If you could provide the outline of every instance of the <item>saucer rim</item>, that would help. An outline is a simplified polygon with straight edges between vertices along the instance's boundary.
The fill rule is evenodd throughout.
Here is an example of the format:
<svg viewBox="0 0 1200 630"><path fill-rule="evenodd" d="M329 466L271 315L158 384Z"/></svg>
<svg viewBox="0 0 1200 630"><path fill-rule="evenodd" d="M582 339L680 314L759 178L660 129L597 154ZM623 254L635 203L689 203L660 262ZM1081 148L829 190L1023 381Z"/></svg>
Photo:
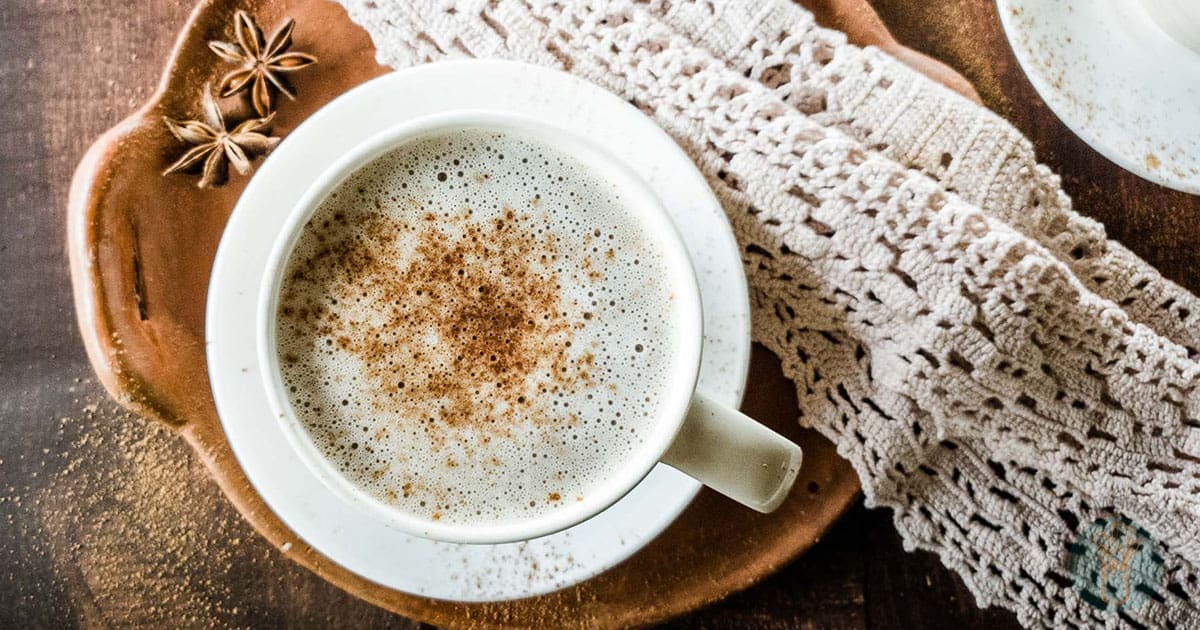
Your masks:
<svg viewBox="0 0 1200 630"><path fill-rule="evenodd" d="M1022 10L1028 5L1022 0L996 0L996 9L1003 32L1011 50L1025 76L1046 105L1068 129L1090 147L1121 168L1155 184L1187 194L1200 195L1200 152L1184 168L1192 168L1194 175L1178 175L1168 168L1149 168L1145 162L1145 156L1132 156L1119 146L1113 135L1119 133L1093 123L1077 110L1079 106L1071 104L1075 97L1064 87L1056 87L1055 82L1046 76L1041 67L1032 61L1033 52L1030 47L1021 43L1019 35L1027 31L1017 22L1013 12L1015 8ZM1160 42L1175 44L1182 51L1196 56L1196 64L1200 67L1200 55L1183 46L1152 24ZM1196 128L1200 128L1200 108L1193 120ZM1068 46L1076 47L1081 44L1073 38L1068 38ZM1162 63L1154 61L1153 65L1167 67ZM1093 98L1088 101L1089 106L1097 99ZM1090 31L1099 32L1103 29L1095 28ZM1141 10L1139 5L1131 10ZM1123 5L1120 9L1130 9ZM1054 55L1057 60L1062 55ZM1147 136L1148 142L1154 142Z"/></svg>

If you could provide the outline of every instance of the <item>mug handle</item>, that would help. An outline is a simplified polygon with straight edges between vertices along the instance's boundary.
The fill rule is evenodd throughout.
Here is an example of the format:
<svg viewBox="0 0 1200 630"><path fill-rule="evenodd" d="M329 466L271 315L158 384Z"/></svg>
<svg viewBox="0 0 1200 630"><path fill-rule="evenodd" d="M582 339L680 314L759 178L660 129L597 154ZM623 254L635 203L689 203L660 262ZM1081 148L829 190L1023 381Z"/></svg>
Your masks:
<svg viewBox="0 0 1200 630"><path fill-rule="evenodd" d="M763 513L773 512L786 498L798 474L802 459L802 452L799 446L753 419L733 409L715 402L697 391L693 396L682 426L661 461L692 477L712 489L746 506Z"/></svg>

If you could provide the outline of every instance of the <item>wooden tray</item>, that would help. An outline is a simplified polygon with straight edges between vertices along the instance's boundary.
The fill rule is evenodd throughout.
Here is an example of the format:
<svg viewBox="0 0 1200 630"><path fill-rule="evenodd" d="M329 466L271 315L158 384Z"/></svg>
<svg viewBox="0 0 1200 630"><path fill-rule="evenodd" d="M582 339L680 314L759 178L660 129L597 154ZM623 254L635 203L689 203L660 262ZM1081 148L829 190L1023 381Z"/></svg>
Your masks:
<svg viewBox="0 0 1200 630"><path fill-rule="evenodd" d="M225 223L246 181L235 174L225 188L198 191L192 178L159 174L182 150L161 123L162 116L198 116L200 87L224 70L207 48L207 40L228 38L233 11L246 8L267 29L286 16L296 18L295 49L315 54L321 62L296 77L300 99L282 103L272 129L281 137L330 100L351 87L388 71L375 63L372 42L335 3L325 0L202 0L184 26L155 95L140 110L96 141L79 165L72 183L68 211L69 252L77 313L90 361L109 393L130 410L173 427L187 440L239 512L281 552L348 592L405 616L445 626L563 626L620 627L653 623L701 606L755 583L814 544L858 495L858 479L826 439L796 426L796 398L773 356L755 348L744 410L803 445L806 460L794 493L777 513L760 516L706 490L665 533L633 557L607 573L557 593L507 603L461 604L427 599L380 587L337 566L298 540L266 506L246 480L225 439L208 388L203 340L205 299L211 263ZM815 1L808 3L822 21L847 31L857 43L878 45L944 83L973 96L969 83L946 67L895 43L864 0Z"/></svg>

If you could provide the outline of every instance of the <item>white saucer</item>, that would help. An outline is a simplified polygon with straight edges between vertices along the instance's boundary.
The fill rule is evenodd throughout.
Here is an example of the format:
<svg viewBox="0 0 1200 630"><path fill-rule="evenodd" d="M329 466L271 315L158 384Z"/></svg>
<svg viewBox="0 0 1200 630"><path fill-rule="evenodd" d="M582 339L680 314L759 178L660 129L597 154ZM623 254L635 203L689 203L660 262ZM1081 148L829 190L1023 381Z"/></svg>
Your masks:
<svg viewBox="0 0 1200 630"><path fill-rule="evenodd" d="M1157 26L1138 0L997 0L998 13L1015 55L1036 90L1058 117L1089 145L1120 166L1154 182L1184 192L1200 195L1200 55L1171 38Z"/></svg>
<svg viewBox="0 0 1200 630"><path fill-rule="evenodd" d="M417 595L453 601L491 601L529 597L572 585L607 570L639 550L674 521L699 491L698 482L660 463L631 493L599 515L569 530L525 543L497 545L460 545L431 542L390 528L330 492L294 453L270 410L255 354L254 316L268 253L289 212L314 178L349 149L384 129L425 114L468 108L519 113L572 129L605 147L637 170L662 200L685 240L701 283L705 334L699 387L718 402L739 406L750 359L749 295L737 245L721 207L694 164L666 133L632 106L600 88L559 71L502 61L455 61L422 66L380 77L341 96L307 119L278 146L246 187L227 225L213 267L207 304L206 337L209 375L216 405L228 440L247 477L278 517L308 544L348 570L387 587Z"/></svg>

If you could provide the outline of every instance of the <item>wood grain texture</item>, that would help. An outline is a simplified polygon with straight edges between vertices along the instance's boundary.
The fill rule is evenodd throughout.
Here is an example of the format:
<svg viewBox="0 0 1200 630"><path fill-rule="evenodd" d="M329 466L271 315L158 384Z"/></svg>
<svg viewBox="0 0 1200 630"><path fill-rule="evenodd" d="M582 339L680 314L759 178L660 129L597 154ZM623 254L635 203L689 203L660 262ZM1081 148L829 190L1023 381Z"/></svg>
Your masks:
<svg viewBox="0 0 1200 630"><path fill-rule="evenodd" d="M352 598L284 558L241 521L178 438L113 410L93 380L74 323L62 239L63 212L70 173L90 142L149 97L171 44L192 2L114 3L91 0L10 0L0 4L0 128L4 141L0 156L0 425L0 588L0 627L122 626L172 622L193 626L416 627L413 623ZM1073 137L1039 101L1013 60L988 1L966 0L929 3L876 0L884 21L901 42L934 55L971 78L985 102L1030 134L1042 158L1064 175L1064 184L1081 211L1107 223L1111 234L1192 291L1200 289L1200 275L1190 270L1198 249L1198 198L1167 191L1119 170ZM928 554L904 554L886 511L871 511L856 508L813 550L759 586L677 621L675 627L742 628L792 628L1016 627L1010 614L977 610L961 582ZM153 503L156 487L176 488L158 500L180 506L178 523L163 532L138 530L139 516L128 509ZM127 550L113 542L115 562L106 562L92 533L128 526ZM153 445L164 461L144 469L125 462L128 444ZM98 479L86 487L102 499L63 493L63 481ZM113 505L106 492L120 497L136 482L149 499ZM184 556L169 549L180 538L200 551ZM65 527L57 514L78 517ZM110 438L116 425L128 439ZM89 452L80 454L79 443L90 439ZM188 571L172 568L182 557Z"/></svg>

